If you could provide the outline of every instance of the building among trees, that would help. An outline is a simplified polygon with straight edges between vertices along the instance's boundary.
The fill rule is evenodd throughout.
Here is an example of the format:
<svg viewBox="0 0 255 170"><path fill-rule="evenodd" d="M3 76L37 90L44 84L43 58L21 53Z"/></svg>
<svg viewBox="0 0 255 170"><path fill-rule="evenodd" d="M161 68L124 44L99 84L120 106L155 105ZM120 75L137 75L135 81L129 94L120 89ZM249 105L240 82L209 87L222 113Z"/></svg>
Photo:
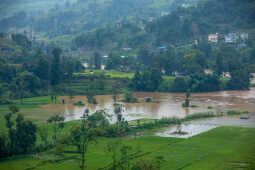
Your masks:
<svg viewBox="0 0 255 170"><path fill-rule="evenodd" d="M225 36L225 43L233 43L237 42L237 41L239 38L237 34L235 33L230 33L226 35Z"/></svg>
<svg viewBox="0 0 255 170"><path fill-rule="evenodd" d="M208 41L210 42L217 43L218 42L219 34L217 33L215 34L209 34L208 37Z"/></svg>

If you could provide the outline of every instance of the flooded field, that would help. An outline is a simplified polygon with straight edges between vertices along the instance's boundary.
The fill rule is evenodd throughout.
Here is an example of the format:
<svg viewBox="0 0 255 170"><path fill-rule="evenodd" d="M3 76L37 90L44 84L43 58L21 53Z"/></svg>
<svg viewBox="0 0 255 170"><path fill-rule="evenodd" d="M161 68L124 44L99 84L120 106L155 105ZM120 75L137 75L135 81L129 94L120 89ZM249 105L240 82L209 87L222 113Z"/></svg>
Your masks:
<svg viewBox="0 0 255 170"><path fill-rule="evenodd" d="M162 131L155 134L156 136L167 137L187 138L197 135L201 133L203 133L215 128L219 126L215 125L212 125L198 124L185 124L181 125L181 133L176 133L178 130L179 129L175 126L169 127L163 130Z"/></svg>
<svg viewBox="0 0 255 170"><path fill-rule="evenodd" d="M142 118L157 119L164 117L177 117L181 118L193 113L202 112L214 111L215 112L223 112L227 110L231 110L249 111L250 116L255 113L255 88L251 88L251 91L226 91L210 93L197 93L191 95L191 105L194 106L187 109L181 106L185 99L185 94L178 93L152 93L138 92L133 94L133 96L139 99L140 103L126 103L118 102L124 104L124 109L123 114L126 120L133 120ZM88 108L92 114L95 110L100 110L104 109L108 114L113 114L113 100L111 95L100 95L95 97L98 103L97 105L91 104L87 104L87 100L85 96L77 96L71 100L67 96L60 99L61 102L64 98L67 104L56 104L46 105L41 108L45 111L49 111L53 113L61 113L65 116L67 121L72 120L76 120L80 118L86 108ZM83 101L86 105L82 107L72 105L73 103L79 101ZM152 103L146 103L144 99L148 97L152 97ZM122 98L119 96L119 100Z"/></svg>
<svg viewBox="0 0 255 170"><path fill-rule="evenodd" d="M187 138L206 132L217 127L224 126L231 126L250 127L255 127L255 115L251 114L250 115L248 120L242 119L241 120L239 116L219 117L207 119L200 120L196 120L189 122L184 123L180 126L182 127L174 126L168 127L163 129L156 133L155 134L156 136L167 137ZM180 129L183 134L174 133Z"/></svg>

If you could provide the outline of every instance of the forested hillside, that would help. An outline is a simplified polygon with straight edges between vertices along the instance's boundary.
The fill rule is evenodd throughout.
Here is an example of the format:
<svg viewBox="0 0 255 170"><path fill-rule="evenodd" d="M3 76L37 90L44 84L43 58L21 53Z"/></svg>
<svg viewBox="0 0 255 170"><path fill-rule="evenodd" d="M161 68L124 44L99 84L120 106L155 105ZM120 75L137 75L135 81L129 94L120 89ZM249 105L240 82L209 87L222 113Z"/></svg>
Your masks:
<svg viewBox="0 0 255 170"><path fill-rule="evenodd" d="M72 49L72 54L77 55L77 47L86 46L90 49L96 44L97 45L103 42L117 42L123 41L123 45L127 44L128 45L136 46L139 42L130 43L130 41L137 41L140 37L143 42L144 40L144 36L143 32L135 33L131 30L124 34L116 34L115 26L119 24L119 26L132 24L133 26L143 30L148 22L150 22L162 16L169 14L178 7L182 6L186 8L195 6L200 2L208 1L206 0L142 0L138 1L134 0L68 0L63 1L53 0L37 0L33 1L29 0L17 0L13 1L1 1L0 4L0 31L11 33L25 33L31 40L36 39L43 43L52 47L57 45L68 50ZM82 34L88 35L86 45L82 40L82 45L79 41L77 45L73 43L74 38ZM112 40L102 40L99 36L110 34L111 31L115 34ZM127 40L127 38L123 39L123 36L133 37ZM110 43L107 49L112 48L112 44ZM100 35L94 36L95 31ZM110 29L112 30L103 31L104 29ZM105 33L98 33L101 31ZM81 37L80 39L85 39Z"/></svg>
<svg viewBox="0 0 255 170"><path fill-rule="evenodd" d="M0 3L1 13L0 22L2 31L7 31L14 28L17 29L26 29L30 31L30 28L37 33L42 33L43 37L52 38L58 36L77 33L111 24L125 20L133 20L135 23L151 17L159 17L165 13L169 13L170 10L185 2L186 0L179 1L169 0L142 0L138 1L134 0L74 0L59 1L39 0L34 1L26 0L17 0L15 1L4 1ZM197 2L193 0L192 3Z"/></svg>
<svg viewBox="0 0 255 170"><path fill-rule="evenodd" d="M129 46L135 48L140 46L155 47L166 45L175 45L186 44L202 37L212 33L228 33L243 30L247 30L253 32L255 15L254 9L255 3L253 0L247 0L243 1L239 0L228 0L224 1L218 0L210 0L189 8L179 7L171 12L171 14L162 17L153 21L146 21L143 26L133 23L126 24L124 21L120 27L112 26L86 33L77 37L74 42L77 47L96 48L101 48L112 43L114 45L109 47L124 47ZM100 43L106 44L104 46Z"/></svg>
<svg viewBox="0 0 255 170"><path fill-rule="evenodd" d="M227 33L242 29L249 29L254 28L255 24L254 22L255 16L255 1L251 0L212 0L205 3L200 3L197 7L184 9L178 9L170 15L163 17L156 21L147 25L147 30L149 34L153 34L156 38L157 42L163 43L166 42L177 43L181 41L192 39L196 39L203 35L207 35L211 33Z"/></svg>

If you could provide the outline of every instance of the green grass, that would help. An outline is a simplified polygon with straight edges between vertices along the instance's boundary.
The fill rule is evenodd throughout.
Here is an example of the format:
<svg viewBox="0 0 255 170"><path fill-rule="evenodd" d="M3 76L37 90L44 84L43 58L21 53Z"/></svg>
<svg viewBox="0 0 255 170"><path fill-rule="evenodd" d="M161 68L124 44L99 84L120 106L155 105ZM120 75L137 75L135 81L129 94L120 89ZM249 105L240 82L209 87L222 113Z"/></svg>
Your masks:
<svg viewBox="0 0 255 170"><path fill-rule="evenodd" d="M110 71L106 71L105 74L106 76L110 76L112 78L129 78L130 79L134 77L134 73L129 73L121 72L113 70L108 70Z"/></svg>
<svg viewBox="0 0 255 170"><path fill-rule="evenodd" d="M148 123L154 123L156 119L139 119L139 120L135 120L129 121L129 125L133 125L137 126L138 125L138 121L139 121L139 124L142 125Z"/></svg>
<svg viewBox="0 0 255 170"><path fill-rule="evenodd" d="M143 158L154 158L158 156L164 156L164 161L161 166L163 170L175 169L194 170L208 170L215 169L219 170L228 169L233 169L239 167L247 168L253 161L253 167L249 167L254 169L255 154L254 156L255 146L254 140L255 138L255 128L224 127L221 127L188 139L165 138L153 136L144 136L136 139L132 138L102 138L98 139L98 143L90 145L87 158L88 164L88 169L92 170L104 167L111 162L110 155L105 152L105 147L107 142L116 140L120 140L123 144L131 146L135 150L139 145L143 153L148 153ZM79 169L79 162L75 159L75 155L69 154L65 154L57 158L58 160L63 159L63 160L57 163L53 162L46 162L55 159L49 151L41 154L41 159L24 156L13 157L9 159L0 160L0 169L6 170L10 169L21 170L35 167L35 169L53 169L55 170L62 169L60 170ZM70 147L66 147L65 150L74 150Z"/></svg>
<svg viewBox="0 0 255 170"><path fill-rule="evenodd" d="M75 76L87 76L91 75L90 71L93 71L93 75L98 76L101 74L103 74L108 77L113 78L129 78L129 79L133 78L134 74L135 73L118 72L120 71L110 70L95 70L89 69L91 70L87 70L83 73L74 73Z"/></svg>
<svg viewBox="0 0 255 170"><path fill-rule="evenodd" d="M247 114L250 112L246 111L241 111L233 110L229 110L228 112L227 110L227 115L236 115Z"/></svg>
<svg viewBox="0 0 255 170"><path fill-rule="evenodd" d="M98 76L101 74L103 74L108 77L113 78L125 78L132 79L134 77L134 73L132 72L122 72L114 70L95 70L89 69L91 70L86 70L85 72L81 73L74 73L75 76L88 76L90 75L90 71L93 71L94 72L93 75ZM175 77L171 76L163 76L163 79L166 80L170 81L174 81Z"/></svg>
<svg viewBox="0 0 255 170"><path fill-rule="evenodd" d="M127 90L128 83L124 83L126 82L123 80L107 79L103 79L99 80L98 78L92 81L88 78L84 79L73 80L71 87L69 84L68 87L71 88L74 95L86 95L87 91L88 87L89 88L94 91L95 95L99 95L112 94L112 90L114 86L116 83L120 84L120 88L118 88L118 93L122 93ZM102 81L104 85L104 88L102 89L99 87L98 86L99 81ZM70 94L66 94L64 95L68 95Z"/></svg>
<svg viewBox="0 0 255 170"><path fill-rule="evenodd" d="M212 106L208 106L209 111L210 109L214 109L213 108Z"/></svg>
<svg viewBox="0 0 255 170"><path fill-rule="evenodd" d="M79 101L72 104L75 106L85 106L85 105L82 101Z"/></svg>
<svg viewBox="0 0 255 170"><path fill-rule="evenodd" d="M189 106L192 108L197 108L199 106L192 104L194 105Z"/></svg>
<svg viewBox="0 0 255 170"><path fill-rule="evenodd" d="M21 104L19 100L17 100L11 101L19 107L21 113L26 116L27 115L37 114L41 114L41 111L35 111L34 109L38 108L42 105L49 104L51 103L51 97L49 96L41 96L43 97L39 97L27 98L23 99L23 103ZM5 128L5 122L4 115L9 112L9 105L1 105L0 108L0 132L4 130Z"/></svg>
<svg viewBox="0 0 255 170"><path fill-rule="evenodd" d="M173 76L163 76L163 79L169 81L173 83L175 79L175 77Z"/></svg>

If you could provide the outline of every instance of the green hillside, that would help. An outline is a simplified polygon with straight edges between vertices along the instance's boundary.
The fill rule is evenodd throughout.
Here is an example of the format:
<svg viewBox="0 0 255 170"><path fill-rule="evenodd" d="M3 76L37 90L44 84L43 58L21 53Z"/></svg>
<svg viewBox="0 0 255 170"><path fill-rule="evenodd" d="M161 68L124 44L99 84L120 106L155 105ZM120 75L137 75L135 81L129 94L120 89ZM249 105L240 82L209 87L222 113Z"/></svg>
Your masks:
<svg viewBox="0 0 255 170"><path fill-rule="evenodd" d="M224 1L218 0L211 0L200 3L193 7L186 8L182 7L175 10L169 15L164 16L151 22L147 20L142 26L131 21L122 22L121 27L111 26L83 34L77 37L74 41L75 45L79 47L84 47L89 49L94 48L106 48L111 49L125 47L130 47L135 48L143 46L151 47L155 47L167 45L174 45L178 46L181 44L186 44L202 37L206 37L207 39L208 34L215 33L226 33L238 31L251 32L251 39L253 36L253 30L255 26L254 22L255 16L254 8L255 4L254 1L248 0L244 1L236 0L228 0Z"/></svg>
<svg viewBox="0 0 255 170"><path fill-rule="evenodd" d="M0 23L0 31L9 32L32 32L37 39L42 40L47 43L53 42L57 44L61 41L60 46L67 48L70 44L72 38L80 34L88 31L90 32L96 29L99 29L123 22L131 22L137 27L144 27L146 22L146 21L157 18L163 15L169 14L171 11L184 4L194 5L198 2L206 0L183 0L179 1L171 0L156 0L158 1L150 0L103 0L72 0L60 1L38 0L34 1L28 0L17 0L15 1L4 1L0 3L1 12ZM63 39L66 43L61 43Z"/></svg>

